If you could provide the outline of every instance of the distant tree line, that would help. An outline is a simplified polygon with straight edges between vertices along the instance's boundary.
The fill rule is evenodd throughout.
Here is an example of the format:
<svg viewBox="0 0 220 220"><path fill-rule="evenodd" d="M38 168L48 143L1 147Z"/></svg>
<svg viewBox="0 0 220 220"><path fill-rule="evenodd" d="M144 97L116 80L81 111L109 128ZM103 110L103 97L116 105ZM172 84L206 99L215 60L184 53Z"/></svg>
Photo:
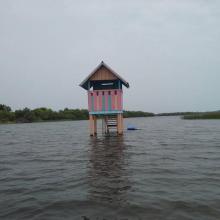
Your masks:
<svg viewBox="0 0 220 220"><path fill-rule="evenodd" d="M70 120L84 120L88 119L88 111L84 109L70 109L66 108L63 110L55 111L51 110L53 109L41 107L43 108L37 108L32 110L28 108L20 109L22 110L17 110L13 112L9 106L4 105L0 104L0 122L5 123L15 122L18 123L39 122L44 121L49 121Z"/></svg>
<svg viewBox="0 0 220 220"><path fill-rule="evenodd" d="M84 109L70 109L66 108L62 110L56 111L51 110L53 109L43 107L41 108L37 108L32 110L28 108L12 111L11 107L0 103L0 123L27 123L34 122L53 121L76 120L86 120L89 118L89 114L88 110ZM165 116L182 116L183 119L220 119L220 111L208 112L182 112L164 113L156 114L147 112L139 111L124 111L124 118L138 117L142 117Z"/></svg>
<svg viewBox="0 0 220 220"><path fill-rule="evenodd" d="M0 104L0 122L6 123L7 122L11 122L15 121L15 113L13 112L12 111L10 107L2 104Z"/></svg>
<svg viewBox="0 0 220 220"><path fill-rule="evenodd" d="M84 109L70 109L66 108L62 110L56 111L51 110L53 109L43 107L41 108L37 108L32 110L28 108L12 111L11 107L10 107L6 105L0 104L0 123L22 123L39 122L48 121L79 120L86 120L90 117L89 116L88 110ZM125 111L124 113L124 117L145 117L154 116L154 114L140 111Z"/></svg>
<svg viewBox="0 0 220 220"><path fill-rule="evenodd" d="M136 117L153 117L154 115L154 113L145 112L141 111L124 111L123 115L124 115L125 118Z"/></svg>
<svg viewBox="0 0 220 220"><path fill-rule="evenodd" d="M208 112L192 114L185 115L181 118L190 120L201 119L220 119L220 111L215 111L217 112Z"/></svg>
<svg viewBox="0 0 220 220"><path fill-rule="evenodd" d="M220 119L220 111L213 111L211 112L179 112L167 113L163 113L155 114L155 116L182 116L182 119L193 119L191 120L196 119Z"/></svg>
<svg viewBox="0 0 220 220"><path fill-rule="evenodd" d="M196 112L173 112L169 113L160 113L154 115L156 116L180 116L187 115L195 113Z"/></svg>

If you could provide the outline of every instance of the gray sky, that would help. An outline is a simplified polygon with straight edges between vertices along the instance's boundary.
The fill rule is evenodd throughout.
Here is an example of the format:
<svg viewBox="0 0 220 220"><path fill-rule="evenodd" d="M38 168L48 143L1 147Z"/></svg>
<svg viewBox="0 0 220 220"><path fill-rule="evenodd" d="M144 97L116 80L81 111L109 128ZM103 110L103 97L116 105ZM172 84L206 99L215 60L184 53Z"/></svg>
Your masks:
<svg viewBox="0 0 220 220"><path fill-rule="evenodd" d="M65 107L74 108L87 108L86 92L77 85L103 60L131 84L131 88L124 92L125 108L131 110L141 110L154 112L191 111L220 110L220 1L216 0L110 0L81 0L77 1L71 0L0 0L0 103L11 105L13 109L27 107L32 108L46 106L57 110Z"/></svg>

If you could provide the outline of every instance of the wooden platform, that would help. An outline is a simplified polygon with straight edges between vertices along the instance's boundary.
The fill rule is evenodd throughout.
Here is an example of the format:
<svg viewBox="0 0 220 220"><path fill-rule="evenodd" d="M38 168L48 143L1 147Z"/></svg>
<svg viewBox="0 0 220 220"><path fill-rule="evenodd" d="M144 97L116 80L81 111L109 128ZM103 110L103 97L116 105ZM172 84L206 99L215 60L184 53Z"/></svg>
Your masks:
<svg viewBox="0 0 220 220"><path fill-rule="evenodd" d="M102 133L105 134L114 133L112 132L119 134L117 135L122 135L123 133L123 115L121 112L120 114L108 115L104 115L101 117L102 121ZM97 115L90 115L90 136L96 136L97 134Z"/></svg>

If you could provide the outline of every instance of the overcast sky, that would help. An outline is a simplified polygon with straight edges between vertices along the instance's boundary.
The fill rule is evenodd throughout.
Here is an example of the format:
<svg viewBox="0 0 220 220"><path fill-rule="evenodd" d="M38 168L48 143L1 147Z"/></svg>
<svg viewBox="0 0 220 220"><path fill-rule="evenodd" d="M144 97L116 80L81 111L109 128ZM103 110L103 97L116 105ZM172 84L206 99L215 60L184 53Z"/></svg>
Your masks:
<svg viewBox="0 0 220 220"><path fill-rule="evenodd" d="M10 105L14 109L26 107L32 108L46 106L57 110L65 107L74 108L87 108L86 91L77 85L103 60L118 73L130 83L131 89L125 89L124 96L125 108L131 110L141 110L153 112L194 111L220 110L220 0L146 0L81 0L77 1L71 0L0 0L0 103Z"/></svg>

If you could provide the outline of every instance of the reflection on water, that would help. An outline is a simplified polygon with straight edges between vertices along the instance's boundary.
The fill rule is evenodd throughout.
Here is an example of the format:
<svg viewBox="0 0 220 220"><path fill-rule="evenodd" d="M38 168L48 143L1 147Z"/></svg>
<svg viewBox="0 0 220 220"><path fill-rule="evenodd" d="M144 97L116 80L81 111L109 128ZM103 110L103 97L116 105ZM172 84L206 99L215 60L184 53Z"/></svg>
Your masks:
<svg viewBox="0 0 220 220"><path fill-rule="evenodd" d="M0 126L0 219L31 219L38 220L47 219L56 220L60 219L121 220L143 220L148 219L169 220L173 219L220 220L220 192L219 188L220 176L220 124L218 120L198 121L186 121L176 117L156 117L154 118L126 119L124 123L133 124L142 129L134 132L126 131L123 137L107 137L89 138L87 131L88 126L86 121L23 124Z"/></svg>
<svg viewBox="0 0 220 220"><path fill-rule="evenodd" d="M131 187L129 182L126 168L127 166L127 162L125 158L125 152L126 146L122 136L118 136L114 137L110 136L107 136L100 139L96 138L90 138L91 144L90 164L89 171L89 175L88 175L90 187L89 194L89 199L100 202L104 202L121 205L127 203L127 192Z"/></svg>

